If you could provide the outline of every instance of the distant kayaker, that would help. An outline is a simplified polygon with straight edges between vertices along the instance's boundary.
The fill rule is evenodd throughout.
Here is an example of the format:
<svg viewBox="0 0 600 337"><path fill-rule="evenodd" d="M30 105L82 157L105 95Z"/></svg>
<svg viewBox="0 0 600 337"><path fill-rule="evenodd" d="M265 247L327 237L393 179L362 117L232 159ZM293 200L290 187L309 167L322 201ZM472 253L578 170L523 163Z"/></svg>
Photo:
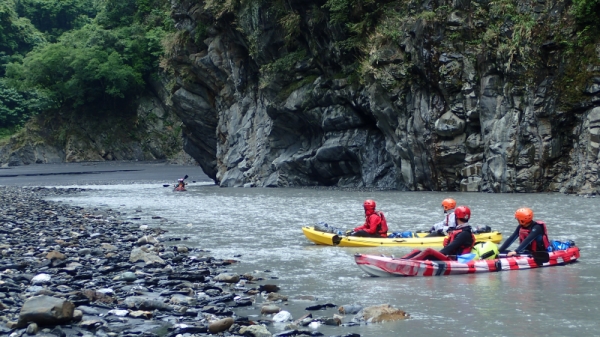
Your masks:
<svg viewBox="0 0 600 337"><path fill-rule="evenodd" d="M387 237L387 230L388 232L387 222L383 213L383 212L375 210L376 204L374 200L368 199L363 203L365 214L365 223L360 226L355 228L349 235L353 236L372 237Z"/></svg>
<svg viewBox="0 0 600 337"><path fill-rule="evenodd" d="M403 259L426 260L432 260L447 261L451 259L447 255L456 255L469 254L475 243L475 239L471 227L468 222L471 217L471 210L466 206L459 206L454 211L456 219L456 228L450 232L448 237L444 239L444 248L439 251L431 248L428 248L422 251L415 249L410 253L402 257Z"/></svg>
<svg viewBox="0 0 600 337"><path fill-rule="evenodd" d="M508 253L507 256L512 256L523 253L526 251L532 252L543 251L547 251L548 246L550 245L547 233L546 223L539 221L533 221L534 213L530 208L519 208L515 213L515 217L519 224L511 236L503 243L499 249L502 254L518 237L520 241L520 245L515 250Z"/></svg>
<svg viewBox="0 0 600 337"><path fill-rule="evenodd" d="M175 188L175 190L179 191L184 190L185 190L185 185L186 185L184 180L183 178L179 178L178 180L178 184Z"/></svg>
<svg viewBox="0 0 600 337"><path fill-rule="evenodd" d="M445 214L444 219L440 222L432 226L427 237L441 236L445 236L448 232L456 227L455 210L456 202L453 198L447 198L442 201L442 206Z"/></svg>

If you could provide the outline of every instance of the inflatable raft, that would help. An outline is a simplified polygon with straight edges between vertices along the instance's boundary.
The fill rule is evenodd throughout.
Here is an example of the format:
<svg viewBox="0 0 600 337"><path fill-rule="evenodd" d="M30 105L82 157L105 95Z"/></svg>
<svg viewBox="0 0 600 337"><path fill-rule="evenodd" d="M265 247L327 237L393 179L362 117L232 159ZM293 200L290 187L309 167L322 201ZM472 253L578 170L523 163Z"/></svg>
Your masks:
<svg viewBox="0 0 600 337"><path fill-rule="evenodd" d="M560 250L548 253L544 252L535 253L534 255L524 255L512 257L501 257L496 259L484 260L474 260L464 263L456 261L441 261L417 260L360 254L355 254L355 261L358 267L370 275L379 277L390 276L438 276L492 272L528 269L563 265L575 262L580 256L580 251L578 247L571 247L565 250Z"/></svg>

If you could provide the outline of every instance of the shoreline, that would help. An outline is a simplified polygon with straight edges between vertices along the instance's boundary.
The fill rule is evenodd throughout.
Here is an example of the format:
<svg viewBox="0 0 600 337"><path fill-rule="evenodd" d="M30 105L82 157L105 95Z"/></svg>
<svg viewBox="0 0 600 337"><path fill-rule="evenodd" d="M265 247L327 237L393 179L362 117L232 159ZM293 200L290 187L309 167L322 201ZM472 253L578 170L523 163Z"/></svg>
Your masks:
<svg viewBox="0 0 600 337"><path fill-rule="evenodd" d="M153 225L138 225L123 219L119 211L97 208L91 210L43 200L46 196L78 193L83 189L63 189L0 187L2 211L0 211L2 226L0 230L2 258L0 268L0 318L3 322L0 333L16 332L18 336L34 332L55 333L57 329L67 334L120 336L135 335L173 336L188 332L202 337L212 330L226 331L236 324L238 329L251 324L246 317L235 317L233 310L236 306L252 305L251 296L260 293L257 283L263 279L249 275L226 274L227 267L238 262L234 260L216 260L201 249L190 249L182 245L166 246L161 241L161 235L167 231ZM32 298L51 298L58 303L62 311L72 309L69 319L54 317L48 312L43 318L30 316L23 312ZM45 303L35 303L38 308ZM239 281L248 286L239 286ZM44 325L51 331L44 331Z"/></svg>
<svg viewBox="0 0 600 337"><path fill-rule="evenodd" d="M166 182L171 184L176 183L177 179L189 175L188 181L213 182L202 170L200 166L182 165L171 164L165 161L140 162L132 161L115 161L111 162L91 162L48 164L38 164L0 169L0 186L27 186L31 187L42 186L94 185L105 184L125 184L149 182L156 183Z"/></svg>
<svg viewBox="0 0 600 337"><path fill-rule="evenodd" d="M60 335L109 336L206 336L223 332L232 335L255 336L323 336L318 330L305 328L311 324L318 326L322 324L352 326L359 323L349 322L342 324L342 318L314 317L310 312L293 322L283 307L296 300L306 302L306 296L289 297L278 293L279 286L269 283L268 271L239 275L228 270L239 261L232 259L214 259L207 250L190 248L181 243L185 238L164 238L166 231L160 227L161 217L152 217L155 222L139 225L125 219L129 214L98 206L91 209L43 200L47 197L79 193L86 188L60 188L0 186L0 252L2 256L0 265L0 332L16 336L41 333ZM267 329L280 319L289 330L273 334ZM236 314L237 309L254 313L253 320ZM322 309L316 298L311 300L314 310ZM343 336L361 336L355 333L347 333Z"/></svg>

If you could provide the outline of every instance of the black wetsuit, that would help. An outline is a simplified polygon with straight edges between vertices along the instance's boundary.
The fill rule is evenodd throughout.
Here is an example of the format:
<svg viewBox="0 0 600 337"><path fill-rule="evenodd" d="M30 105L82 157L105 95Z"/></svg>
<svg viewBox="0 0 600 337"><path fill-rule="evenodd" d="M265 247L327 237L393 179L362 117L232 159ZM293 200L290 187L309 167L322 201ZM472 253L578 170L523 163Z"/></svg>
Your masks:
<svg viewBox="0 0 600 337"><path fill-rule="evenodd" d="M520 244L514 251L519 254L522 253L528 249L534 240L538 240L537 247L544 247L543 240L543 235L544 233L543 226L533 221L531 225L532 227L531 231L529 234ZM500 252L505 252L508 247L518 238L521 227L519 224L510 237L503 243L499 249Z"/></svg>
<svg viewBox="0 0 600 337"><path fill-rule="evenodd" d="M471 226L465 225L467 226L461 227L462 232L457 235L452 242L451 242L441 250L439 252L445 255L461 255L465 247L472 247L474 243L473 240L473 235Z"/></svg>

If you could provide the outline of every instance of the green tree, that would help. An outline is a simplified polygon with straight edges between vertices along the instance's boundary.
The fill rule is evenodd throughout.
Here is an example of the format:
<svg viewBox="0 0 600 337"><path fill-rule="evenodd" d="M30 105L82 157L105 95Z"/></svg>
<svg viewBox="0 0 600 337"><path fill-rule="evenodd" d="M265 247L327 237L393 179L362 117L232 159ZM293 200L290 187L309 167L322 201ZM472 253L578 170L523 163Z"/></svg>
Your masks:
<svg viewBox="0 0 600 337"><path fill-rule="evenodd" d="M173 29L169 13L169 2L164 0L6 0L0 3L0 78L2 84L0 91L0 128L21 125L28 118L38 113L57 111L88 111L92 113L116 107L118 103L123 103L143 89L147 78L157 71L159 58L163 52L161 42L169 29ZM46 42L45 34L53 43ZM46 32L41 33L36 27Z"/></svg>
<svg viewBox="0 0 600 337"><path fill-rule="evenodd" d="M81 22L86 22L81 17L94 18L97 12L96 0L18 0L17 5L17 12L19 16L28 18L37 29L48 34L54 38L59 36L64 32L76 28L77 24Z"/></svg>
<svg viewBox="0 0 600 337"><path fill-rule="evenodd" d="M585 25L589 24L597 27L597 22L600 18L600 0L573 0L573 5L572 9L577 19L578 23Z"/></svg>
<svg viewBox="0 0 600 337"><path fill-rule="evenodd" d="M98 23L106 28L113 28L121 26L127 26L133 23L134 18L137 8L137 4L136 0L106 0L103 9L98 15Z"/></svg>
<svg viewBox="0 0 600 337"><path fill-rule="evenodd" d="M19 18L15 10L15 4L13 0L3 0L0 4L0 55L11 55L15 53L23 53L29 51L33 46L45 43L45 39L41 33L32 25L28 19L24 18Z"/></svg>
<svg viewBox="0 0 600 337"><path fill-rule="evenodd" d="M4 81L0 81L0 128L11 128L21 126L31 117L47 109L49 103L48 99L35 90L21 92L12 87L6 85Z"/></svg>
<svg viewBox="0 0 600 337"><path fill-rule="evenodd" d="M89 25L80 30L64 34L58 43L49 44L34 50L25 57L22 64L11 63L7 68L7 74L13 81L27 88L37 88L51 98L56 108L75 107L87 104L97 105L123 98L127 95L135 93L143 87L142 72L130 64L135 57L130 55L122 56L128 49L122 46L123 42L111 31L104 30L94 25Z"/></svg>

